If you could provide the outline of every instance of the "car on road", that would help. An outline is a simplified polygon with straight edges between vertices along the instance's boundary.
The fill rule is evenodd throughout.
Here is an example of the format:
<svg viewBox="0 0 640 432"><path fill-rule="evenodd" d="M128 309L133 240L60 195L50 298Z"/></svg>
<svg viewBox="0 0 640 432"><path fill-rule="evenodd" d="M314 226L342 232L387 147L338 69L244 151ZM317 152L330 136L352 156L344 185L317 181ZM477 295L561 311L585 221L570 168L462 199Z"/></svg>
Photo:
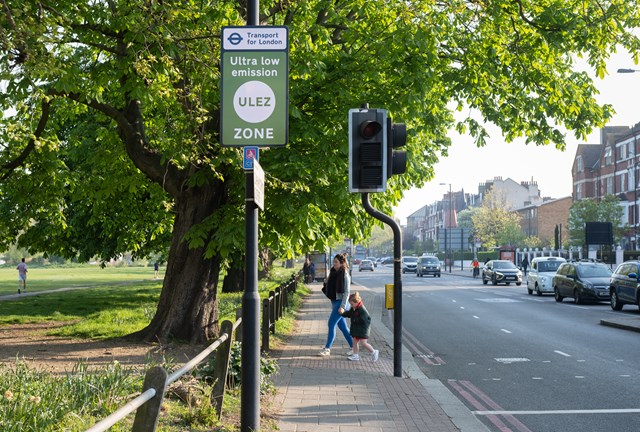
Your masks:
<svg viewBox="0 0 640 432"><path fill-rule="evenodd" d="M361 261L359 265L359 271L367 270L374 271L374 265L372 261L367 259L365 259Z"/></svg>
<svg viewBox="0 0 640 432"><path fill-rule="evenodd" d="M618 266L611 276L609 286L611 308L620 312L625 304L629 304L640 305L640 283L639 279L640 271L640 261L634 260L624 262Z"/></svg>
<svg viewBox="0 0 640 432"><path fill-rule="evenodd" d="M536 257L531 260L529 269L526 278L527 292L531 295L534 291L538 296L542 296L545 293L554 294L553 279L557 270L561 264L567 261L561 257Z"/></svg>
<svg viewBox="0 0 640 432"><path fill-rule="evenodd" d="M376 266L377 268L377 258L373 257L367 257L364 259L368 260L372 261L372 262L375 268Z"/></svg>
<svg viewBox="0 0 640 432"><path fill-rule="evenodd" d="M482 270L482 280L485 285L490 281L494 285L501 283L506 283L508 286L512 281L519 287L522 283L522 271L516 267L514 263L508 260L489 260L484 266Z"/></svg>
<svg viewBox="0 0 640 432"><path fill-rule="evenodd" d="M403 274L408 272L415 273L416 274L418 257L412 256L408 256L406 257L402 257L402 262L401 260L402 266L401 265Z"/></svg>
<svg viewBox="0 0 640 432"><path fill-rule="evenodd" d="M583 304L588 301L598 302L610 300L609 283L612 272L608 265L600 262L569 261L561 264L553 278L554 295L557 302L562 302L565 297L572 297L575 304Z"/></svg>
<svg viewBox="0 0 640 432"><path fill-rule="evenodd" d="M432 275L435 277L441 277L441 267L440 262L438 258L434 256L422 256L418 258L416 266L416 273L417 277L421 277L425 275Z"/></svg>

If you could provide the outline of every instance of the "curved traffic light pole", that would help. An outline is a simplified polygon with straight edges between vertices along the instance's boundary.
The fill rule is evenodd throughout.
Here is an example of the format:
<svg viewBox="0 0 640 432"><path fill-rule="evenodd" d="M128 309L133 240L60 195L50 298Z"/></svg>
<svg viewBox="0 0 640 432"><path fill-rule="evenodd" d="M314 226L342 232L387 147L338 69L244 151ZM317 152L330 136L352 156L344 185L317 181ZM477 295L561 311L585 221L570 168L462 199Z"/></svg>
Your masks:
<svg viewBox="0 0 640 432"><path fill-rule="evenodd" d="M394 291L393 295L394 311L393 329L394 339L393 347L394 355L394 377L402 377L402 291L401 268L402 238L400 226L393 218L373 208L370 202L368 193L362 193L362 202L364 207L368 214L390 226L393 231L394 237Z"/></svg>

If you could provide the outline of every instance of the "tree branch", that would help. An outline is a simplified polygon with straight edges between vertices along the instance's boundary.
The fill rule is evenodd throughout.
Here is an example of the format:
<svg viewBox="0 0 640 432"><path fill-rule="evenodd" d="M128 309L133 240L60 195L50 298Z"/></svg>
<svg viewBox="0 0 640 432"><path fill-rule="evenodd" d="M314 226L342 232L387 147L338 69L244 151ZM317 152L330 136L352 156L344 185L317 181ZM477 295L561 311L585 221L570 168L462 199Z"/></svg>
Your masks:
<svg viewBox="0 0 640 432"><path fill-rule="evenodd" d="M18 167L23 166L26 160L35 148L35 142L42 134L45 128L49 118L50 108L50 103L43 100L40 119L34 133L35 137L31 138L20 154L13 160L3 165L1 169L6 170L0 178L0 181L6 180Z"/></svg>
<svg viewBox="0 0 640 432"><path fill-rule="evenodd" d="M87 100L78 93L67 93L49 89L48 94L53 96L64 97L85 105L98 111L110 118L117 124L121 138L125 146L127 153L136 167L150 179L157 183L173 196L177 196L181 189L182 179L182 171L169 161L162 165L162 155L158 152L149 148L140 111L139 101L131 101L128 105L125 113L109 105L93 100Z"/></svg>

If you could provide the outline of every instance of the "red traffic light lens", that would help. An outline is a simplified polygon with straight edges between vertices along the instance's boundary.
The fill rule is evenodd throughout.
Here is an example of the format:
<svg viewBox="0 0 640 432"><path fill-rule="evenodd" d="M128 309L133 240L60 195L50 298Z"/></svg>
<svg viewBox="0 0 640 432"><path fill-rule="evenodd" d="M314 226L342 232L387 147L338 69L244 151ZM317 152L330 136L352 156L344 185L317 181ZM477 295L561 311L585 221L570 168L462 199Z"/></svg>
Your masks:
<svg viewBox="0 0 640 432"><path fill-rule="evenodd" d="M363 138L368 139L372 138L379 133L382 129L382 125L375 121L367 120L360 123L360 134Z"/></svg>

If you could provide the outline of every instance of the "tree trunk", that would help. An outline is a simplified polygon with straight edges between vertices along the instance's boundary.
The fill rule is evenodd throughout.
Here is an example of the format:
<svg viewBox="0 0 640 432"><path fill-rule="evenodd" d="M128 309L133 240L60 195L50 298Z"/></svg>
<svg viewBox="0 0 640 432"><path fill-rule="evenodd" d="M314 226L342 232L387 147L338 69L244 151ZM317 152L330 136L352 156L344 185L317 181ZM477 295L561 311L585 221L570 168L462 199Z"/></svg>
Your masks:
<svg viewBox="0 0 640 432"><path fill-rule="evenodd" d="M224 293L243 292L244 286L245 273L244 269L229 268L223 282L222 292Z"/></svg>
<svg viewBox="0 0 640 432"><path fill-rule="evenodd" d="M216 255L208 260L204 258L204 247L190 249L185 237L189 229L200 223L219 208L224 194L223 187L208 187L188 189L175 198L175 217L166 273L158 306L154 317L148 326L129 337L149 341L166 341L171 338L196 343L201 343L217 337L219 330L219 323L217 297L217 285L220 269L220 257ZM208 235L204 240L205 246L209 239Z"/></svg>
<svg viewBox="0 0 640 432"><path fill-rule="evenodd" d="M273 258L271 252L268 248L264 247L260 249L259 258L260 264L258 277L260 279L264 279L269 277L271 273Z"/></svg>

